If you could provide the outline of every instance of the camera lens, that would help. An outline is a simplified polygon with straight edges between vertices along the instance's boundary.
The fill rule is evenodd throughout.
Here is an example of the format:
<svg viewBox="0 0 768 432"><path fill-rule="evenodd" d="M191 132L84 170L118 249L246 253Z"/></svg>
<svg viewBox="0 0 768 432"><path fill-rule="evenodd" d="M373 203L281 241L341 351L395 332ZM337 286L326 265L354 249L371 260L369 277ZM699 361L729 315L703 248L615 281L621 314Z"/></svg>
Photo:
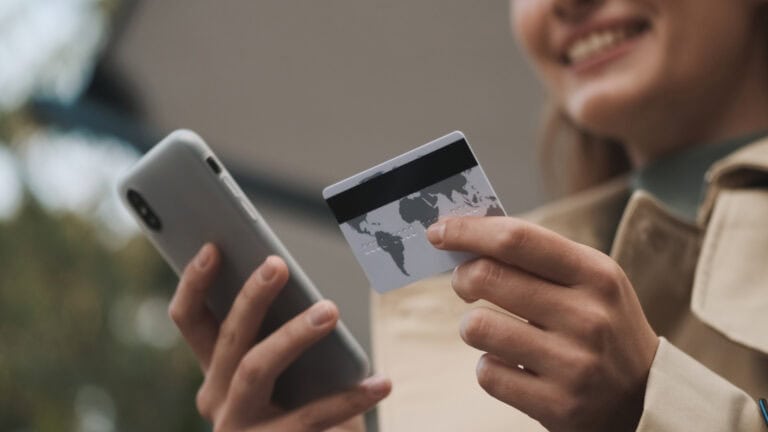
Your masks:
<svg viewBox="0 0 768 432"><path fill-rule="evenodd" d="M162 228L162 224L159 218L140 194L134 190L131 189L127 191L127 196L128 200L136 212L142 219L146 226L153 230L158 231Z"/></svg>
<svg viewBox="0 0 768 432"><path fill-rule="evenodd" d="M206 161L209 166L212 170L217 175L221 173L221 168L214 158L210 156L206 158Z"/></svg>
<svg viewBox="0 0 768 432"><path fill-rule="evenodd" d="M136 205L142 201L140 195L136 192L133 190L129 190L127 193L127 197L130 203Z"/></svg>
<svg viewBox="0 0 768 432"><path fill-rule="evenodd" d="M146 218L145 216L145 221L149 227L157 231L161 230L161 224L158 218L153 214L149 214Z"/></svg>

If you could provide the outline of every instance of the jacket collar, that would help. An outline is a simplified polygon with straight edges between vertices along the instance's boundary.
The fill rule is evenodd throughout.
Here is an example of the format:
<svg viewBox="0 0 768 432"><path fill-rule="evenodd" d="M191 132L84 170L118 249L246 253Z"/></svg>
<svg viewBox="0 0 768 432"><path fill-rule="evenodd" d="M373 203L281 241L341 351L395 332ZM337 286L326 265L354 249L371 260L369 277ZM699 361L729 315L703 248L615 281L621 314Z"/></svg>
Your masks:
<svg viewBox="0 0 768 432"><path fill-rule="evenodd" d="M631 177L623 176L588 190L543 206L521 216L562 234L571 239L608 253L612 248L617 231L622 220L627 219L637 210L638 204L631 205L632 201L649 201L663 213L667 213L680 222L685 222L671 214L660 201L641 191L631 193ZM706 186L703 200L698 212L697 224L701 231L705 229L718 196L724 190L757 187L768 187L768 138L764 138L746 146L713 164L705 176Z"/></svg>
<svg viewBox="0 0 768 432"><path fill-rule="evenodd" d="M644 190L648 192L664 204L670 211L689 221L697 221L697 211L702 201L706 187L705 174L712 164L760 138L766 136L766 132L759 132L720 142L695 146L678 151L663 157L636 170L632 176L632 185L634 190Z"/></svg>
<svg viewBox="0 0 768 432"><path fill-rule="evenodd" d="M706 175L707 188L704 201L698 211L698 224L705 227L711 215L717 198L721 191L728 189L748 188L757 186L768 187L768 137L757 141L735 152L712 165Z"/></svg>
<svg viewBox="0 0 768 432"><path fill-rule="evenodd" d="M741 149L715 163L706 174L707 189L695 223L684 220L668 210L660 201L642 191L630 193L628 178L618 179L594 189L543 207L527 217L574 240L607 252L621 265L635 288L650 322L660 335L669 335L689 308L701 320L733 341L768 353L768 335L754 329L768 327L768 299L763 288L768 278L768 267L764 263L764 257L768 256L768 232L763 221L768 220L768 139L763 139ZM750 313L753 308L761 313Z"/></svg>

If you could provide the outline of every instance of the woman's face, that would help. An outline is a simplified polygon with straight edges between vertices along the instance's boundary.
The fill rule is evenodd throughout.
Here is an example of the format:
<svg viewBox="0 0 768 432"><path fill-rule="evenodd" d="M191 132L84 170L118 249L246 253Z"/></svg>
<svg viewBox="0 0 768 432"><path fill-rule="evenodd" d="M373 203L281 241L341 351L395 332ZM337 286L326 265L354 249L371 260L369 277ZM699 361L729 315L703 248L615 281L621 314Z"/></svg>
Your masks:
<svg viewBox="0 0 768 432"><path fill-rule="evenodd" d="M764 0L511 0L514 32L556 102L577 125L596 135L627 141L638 140L643 133L672 133L687 122L704 121L707 112L722 102L739 74L755 57L755 40L764 34L755 18L757 7ZM768 53L760 52L761 59L765 59Z"/></svg>

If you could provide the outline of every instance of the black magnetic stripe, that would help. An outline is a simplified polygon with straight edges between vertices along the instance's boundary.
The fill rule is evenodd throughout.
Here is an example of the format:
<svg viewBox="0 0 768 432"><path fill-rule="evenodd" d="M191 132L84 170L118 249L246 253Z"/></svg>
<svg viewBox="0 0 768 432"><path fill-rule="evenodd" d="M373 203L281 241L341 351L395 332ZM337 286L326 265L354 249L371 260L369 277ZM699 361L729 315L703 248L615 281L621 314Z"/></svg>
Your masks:
<svg viewBox="0 0 768 432"><path fill-rule="evenodd" d="M465 140L462 139L371 179L359 185L331 197L326 200L331 210L334 214L339 224L343 223L383 206L478 165L476 160Z"/></svg>

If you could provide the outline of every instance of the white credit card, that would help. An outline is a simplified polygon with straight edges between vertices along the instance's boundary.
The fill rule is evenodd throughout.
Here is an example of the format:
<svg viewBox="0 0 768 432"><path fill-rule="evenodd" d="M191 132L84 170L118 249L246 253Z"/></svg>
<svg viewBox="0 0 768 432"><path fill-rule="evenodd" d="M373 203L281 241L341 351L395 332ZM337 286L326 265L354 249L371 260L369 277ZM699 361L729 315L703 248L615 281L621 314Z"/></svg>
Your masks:
<svg viewBox="0 0 768 432"><path fill-rule="evenodd" d="M323 196L337 220L341 230L374 289L381 293L405 286L424 278L448 271L475 256L467 253L440 251L426 239L426 229L440 218L451 216L501 216L506 214L494 191L463 134L457 131L417 148L324 189Z"/></svg>

